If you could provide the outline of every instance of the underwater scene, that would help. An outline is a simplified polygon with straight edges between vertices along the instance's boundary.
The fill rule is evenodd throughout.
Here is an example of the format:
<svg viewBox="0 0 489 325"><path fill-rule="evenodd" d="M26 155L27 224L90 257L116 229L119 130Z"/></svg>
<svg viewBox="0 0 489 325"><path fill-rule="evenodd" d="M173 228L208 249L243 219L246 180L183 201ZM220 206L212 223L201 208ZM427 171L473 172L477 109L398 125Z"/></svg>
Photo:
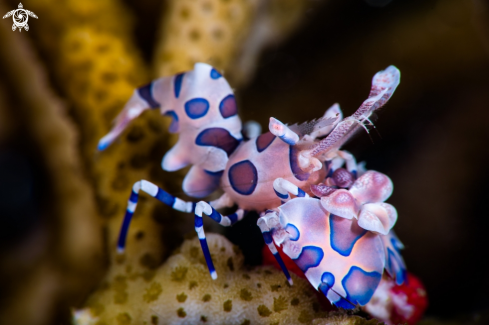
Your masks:
<svg viewBox="0 0 489 325"><path fill-rule="evenodd" d="M0 324L146 325L187 324L436 325L489 324L489 245L483 237L489 228L487 212L482 203L489 201L489 174L483 166L489 159L489 2L480 0L49 0L0 0L0 211Z"/></svg>

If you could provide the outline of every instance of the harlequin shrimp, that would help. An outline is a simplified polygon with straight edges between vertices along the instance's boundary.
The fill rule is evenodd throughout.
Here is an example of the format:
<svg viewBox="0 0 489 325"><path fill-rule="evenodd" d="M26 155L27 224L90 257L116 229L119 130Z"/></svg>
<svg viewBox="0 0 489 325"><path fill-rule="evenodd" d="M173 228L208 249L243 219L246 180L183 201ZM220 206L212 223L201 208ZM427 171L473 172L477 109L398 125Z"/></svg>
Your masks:
<svg viewBox="0 0 489 325"><path fill-rule="evenodd" d="M276 256L277 250L274 244L282 247L283 252L292 259L312 285L321 292L334 304L339 307L350 309L358 305L364 306L369 302L381 280L384 268L397 284L402 284L406 276L406 268L400 253L402 245L391 230L397 219L396 209L392 205L383 202L391 195L393 189L392 182L387 176L375 171L362 171L360 177L349 184L347 190L341 186L311 185L312 192L317 197L313 198L306 194L302 197L288 198L277 208L269 210L257 221L266 243L271 252ZM275 188L285 188L291 193L299 193L299 188L284 179L277 179L274 183ZM284 264L278 261L281 268L286 271ZM349 177L342 175L341 181Z"/></svg>
<svg viewBox="0 0 489 325"><path fill-rule="evenodd" d="M192 165L183 182L183 190L189 196L202 198L221 188L225 193L215 201L186 202L168 193L149 181L141 180L134 184L121 228L117 246L119 251L123 251L130 222L141 190L177 210L195 214L195 226L210 273L214 280L217 276L210 254L203 227L203 213L222 226L231 226L244 217L246 211L254 210L262 213L259 224L267 244L274 254L291 285L293 281L271 241L288 245L292 257L307 270L322 269L320 273L311 271L310 282L324 292L332 302L343 306L366 303L378 284L377 274L382 274L385 264L381 254L387 246L377 233L396 238L388 233L394 222L395 208L370 206L368 200L364 202L361 211L354 201L342 206L342 199L348 197L356 201L354 190L340 189L320 200L309 196L335 182L341 183L342 175L348 175L355 181L358 172L355 158L350 153L338 149L356 131L369 125L371 114L387 102L399 83L400 71L392 65L374 76L369 96L352 116L343 119L340 107L336 103L319 119L306 124L288 126L274 118L270 118L269 132L260 135L246 129L242 134L242 126L232 89L222 75L215 69L205 63L197 63L193 70L173 76L161 78L136 90L116 119L114 127L99 143L98 150L103 150L119 136L131 121L147 109L159 107L162 114L173 118L169 130L180 135L176 145L163 156L162 168L167 171L173 171ZM327 261L336 244L348 251L347 241L356 254L339 262L340 258L331 256L332 262ZM341 290L334 279L346 281L354 286L363 288L365 298L356 298L354 290ZM309 225L308 221L325 224L333 219L333 225L325 232ZM237 204L238 208L234 214L223 216L217 210ZM380 226L370 219L370 213L381 213ZM319 259L319 249L308 249L308 243L313 243L322 250L326 257ZM344 270L348 265L356 269L348 276ZM324 236L336 236L337 240L330 242L324 240ZM335 277L323 276L327 269ZM283 224L286 215L291 221ZM290 194L298 197L290 201ZM346 299L342 305L340 297ZM285 232L291 236L288 241Z"/></svg>

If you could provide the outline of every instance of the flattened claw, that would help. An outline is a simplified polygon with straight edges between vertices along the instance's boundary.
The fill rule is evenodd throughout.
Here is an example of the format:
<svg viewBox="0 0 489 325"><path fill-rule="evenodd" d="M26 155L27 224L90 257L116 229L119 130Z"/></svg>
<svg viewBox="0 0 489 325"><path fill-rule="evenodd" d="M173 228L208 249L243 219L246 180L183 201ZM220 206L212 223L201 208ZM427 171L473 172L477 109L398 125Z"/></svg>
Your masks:
<svg viewBox="0 0 489 325"><path fill-rule="evenodd" d="M350 191L357 200L359 204L371 203L378 202L383 202L389 198L393 191L393 184L389 177L384 174L374 171L368 171L357 179L354 183L350 189Z"/></svg>
<svg viewBox="0 0 489 325"><path fill-rule="evenodd" d="M388 203L380 203L380 204L383 208L387 210L388 214L389 224L389 231L394 226L397 220L398 216L397 210L396 210L394 206Z"/></svg>
<svg viewBox="0 0 489 325"><path fill-rule="evenodd" d="M355 199L352 194L348 190L340 189L327 196L321 198L321 203L324 208L331 213L337 216L348 219L358 218L359 207Z"/></svg>
<svg viewBox="0 0 489 325"><path fill-rule="evenodd" d="M389 212L383 207L380 204L374 203L363 205L358 218L358 225L363 228L370 231L384 235L387 235L391 228L391 221L389 217Z"/></svg>

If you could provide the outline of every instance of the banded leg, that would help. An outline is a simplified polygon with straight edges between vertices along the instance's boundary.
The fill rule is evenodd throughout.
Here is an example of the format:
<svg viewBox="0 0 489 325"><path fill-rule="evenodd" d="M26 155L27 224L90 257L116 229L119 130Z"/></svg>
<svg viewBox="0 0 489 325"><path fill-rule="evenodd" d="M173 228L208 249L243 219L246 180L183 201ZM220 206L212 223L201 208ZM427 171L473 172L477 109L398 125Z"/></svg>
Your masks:
<svg viewBox="0 0 489 325"><path fill-rule="evenodd" d="M270 117L269 129L272 134L280 138L281 140L290 145L295 145L299 140L299 136L288 127L278 120L272 117Z"/></svg>
<svg viewBox="0 0 489 325"><path fill-rule="evenodd" d="M223 226L231 226L242 219L245 213L244 209L239 209L234 213L230 215L226 216L222 216L219 212L208 203L204 201L201 201L196 204L195 209L195 227L208 268L211 275L212 279L216 279L217 275L210 253L206 239L205 233L203 227L203 213L210 217L210 218L218 223Z"/></svg>
<svg viewBox="0 0 489 325"><path fill-rule="evenodd" d="M268 210L266 214L258 219L257 225L258 225L261 231L266 244L280 266L290 285L293 285L293 281L288 270L283 261L273 241L271 233L271 229L275 227L270 227L270 225L276 225L281 228L277 212L273 210Z"/></svg>
<svg viewBox="0 0 489 325"><path fill-rule="evenodd" d="M310 196L301 189L292 183L282 178L278 178L274 180L273 186L274 190L277 196L281 199L282 203L282 204L290 200L291 199L290 194L294 195L298 197L308 197Z"/></svg>
<svg viewBox="0 0 489 325"><path fill-rule="evenodd" d="M131 220L136 208L139 196L139 191L141 190L176 210L184 212L193 212L194 202L186 202L178 198L173 196L149 181L141 180L134 184L131 193L122 225L120 231L117 246L117 248L120 253L124 252L127 235Z"/></svg>

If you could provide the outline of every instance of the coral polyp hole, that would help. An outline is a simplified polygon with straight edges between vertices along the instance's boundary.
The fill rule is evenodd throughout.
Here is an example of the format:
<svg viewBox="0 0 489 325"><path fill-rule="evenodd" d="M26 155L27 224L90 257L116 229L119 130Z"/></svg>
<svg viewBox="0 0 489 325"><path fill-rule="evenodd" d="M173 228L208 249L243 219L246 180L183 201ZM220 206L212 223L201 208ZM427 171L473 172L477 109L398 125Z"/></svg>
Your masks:
<svg viewBox="0 0 489 325"><path fill-rule="evenodd" d="M144 238L144 232L142 231L138 231L135 236L136 241L137 240L140 240Z"/></svg>
<svg viewBox="0 0 489 325"><path fill-rule="evenodd" d="M190 281L189 284L189 290L191 290L198 286L198 283L195 281Z"/></svg>
<svg viewBox="0 0 489 325"><path fill-rule="evenodd" d="M208 12L208 13L212 11L213 9L212 3L208 2L205 2L202 6L203 11Z"/></svg>
<svg viewBox="0 0 489 325"><path fill-rule="evenodd" d="M141 169L145 167L146 167L150 160L147 156L135 154L130 160L130 164L132 168L137 169Z"/></svg>
<svg viewBox="0 0 489 325"><path fill-rule="evenodd" d="M109 45L105 44L101 44L97 46L96 49L97 52L102 53L108 52L108 51L110 47Z"/></svg>
<svg viewBox="0 0 489 325"><path fill-rule="evenodd" d="M212 298L210 294L205 294L202 299L203 302L209 302L211 299Z"/></svg>
<svg viewBox="0 0 489 325"><path fill-rule="evenodd" d="M200 39L201 35L199 31L195 29L193 29L189 34L189 36L190 40L194 41L198 41Z"/></svg>
<svg viewBox="0 0 489 325"><path fill-rule="evenodd" d="M127 135L127 140L130 142L137 142L144 138L145 135L142 127L138 126L134 126L129 132Z"/></svg>
<svg viewBox="0 0 489 325"><path fill-rule="evenodd" d="M188 315L187 314L184 309L185 308L179 308L177 311L177 313L178 317L183 318L184 318Z"/></svg>
<svg viewBox="0 0 489 325"><path fill-rule="evenodd" d="M83 43L78 40L73 40L75 41L70 42L68 47L68 51L71 51L76 52L82 49L83 45Z"/></svg>
<svg viewBox="0 0 489 325"><path fill-rule="evenodd" d="M129 181L127 177L123 175L119 175L112 181L111 185L112 189L113 189L117 191L126 191L129 186Z"/></svg>
<svg viewBox="0 0 489 325"><path fill-rule="evenodd" d="M269 308L264 305L259 305L257 308L258 314L262 317L269 317L272 313Z"/></svg>
<svg viewBox="0 0 489 325"><path fill-rule="evenodd" d="M182 8L182 10L180 12L180 17L184 19L188 19L190 16L190 10L187 8Z"/></svg>
<svg viewBox="0 0 489 325"><path fill-rule="evenodd" d="M177 301L180 303L181 303L185 302L188 296L184 293L180 293L182 294L178 294L176 297Z"/></svg>
<svg viewBox="0 0 489 325"><path fill-rule="evenodd" d="M223 310L227 312L230 312L232 309L232 300L226 300L223 304Z"/></svg>
<svg viewBox="0 0 489 325"><path fill-rule="evenodd" d="M215 40L221 40L223 38L224 34L223 30L219 28L214 30L213 29L212 35Z"/></svg>
<svg viewBox="0 0 489 325"><path fill-rule="evenodd" d="M106 91L97 91L94 95L95 99L99 102L101 102L105 101L108 97L108 95Z"/></svg>
<svg viewBox="0 0 489 325"><path fill-rule="evenodd" d="M107 83L114 83L117 79L117 75L114 73L110 72L106 72L102 74L101 77L102 80Z"/></svg>
<svg viewBox="0 0 489 325"><path fill-rule="evenodd" d="M139 261L141 266L146 267L150 269L156 269L158 266L158 260L148 253L142 255Z"/></svg>

